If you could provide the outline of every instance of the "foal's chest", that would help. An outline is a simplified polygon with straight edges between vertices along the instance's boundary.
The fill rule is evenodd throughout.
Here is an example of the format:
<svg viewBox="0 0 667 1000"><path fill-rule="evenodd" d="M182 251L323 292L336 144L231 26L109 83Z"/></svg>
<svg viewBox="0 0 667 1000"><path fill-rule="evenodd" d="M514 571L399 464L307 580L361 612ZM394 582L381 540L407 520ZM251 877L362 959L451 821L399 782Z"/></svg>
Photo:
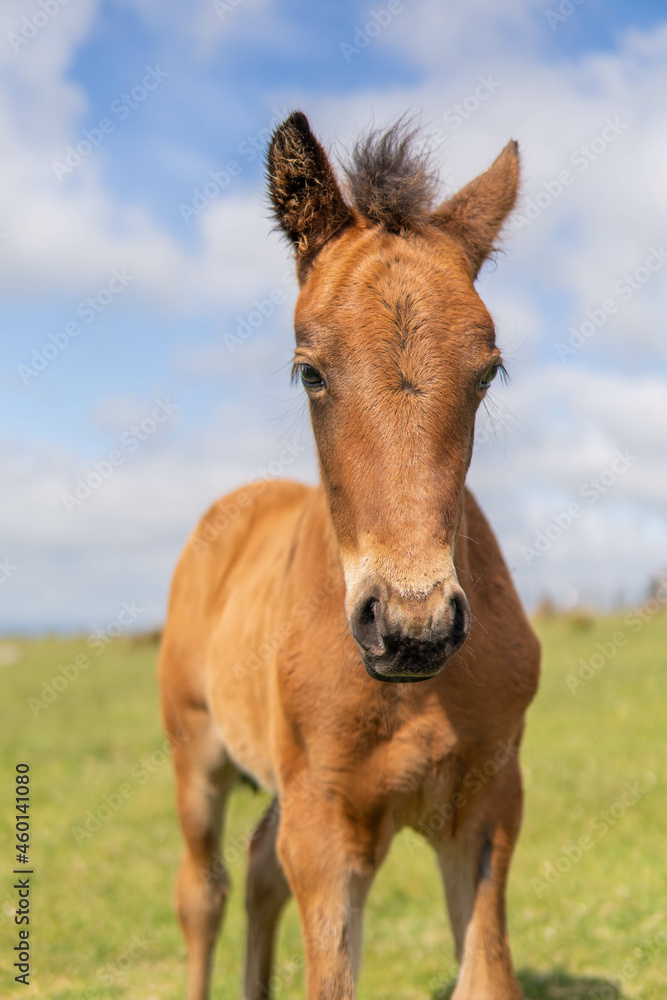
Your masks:
<svg viewBox="0 0 667 1000"><path fill-rule="evenodd" d="M466 768L466 750L440 701L436 696L417 699L413 695L402 695L402 685L385 685L376 699L359 711L355 747L359 760L358 779L374 791L374 797L384 798L395 812L400 825L413 824L432 803L452 796Z"/></svg>

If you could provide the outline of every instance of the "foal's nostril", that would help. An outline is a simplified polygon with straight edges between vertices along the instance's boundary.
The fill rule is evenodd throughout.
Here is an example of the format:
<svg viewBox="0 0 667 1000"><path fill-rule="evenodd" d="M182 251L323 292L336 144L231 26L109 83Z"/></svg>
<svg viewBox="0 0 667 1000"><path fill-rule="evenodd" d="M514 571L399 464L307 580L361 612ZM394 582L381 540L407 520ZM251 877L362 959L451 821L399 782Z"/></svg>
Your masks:
<svg viewBox="0 0 667 1000"><path fill-rule="evenodd" d="M450 599L450 604L453 615L450 636L450 644L452 648L452 652L459 648L467 638L470 630L470 613L468 603L465 596L462 592L453 594Z"/></svg>
<svg viewBox="0 0 667 1000"><path fill-rule="evenodd" d="M378 598L374 597L370 597L363 603L359 611L358 621L362 627L366 627L374 623L376 618L376 608L379 603Z"/></svg>
<svg viewBox="0 0 667 1000"><path fill-rule="evenodd" d="M369 652L376 655L381 655L385 650L383 639L384 623L384 616L380 600L376 595L372 595L359 602L353 614L352 625L352 631L355 638L362 647Z"/></svg>

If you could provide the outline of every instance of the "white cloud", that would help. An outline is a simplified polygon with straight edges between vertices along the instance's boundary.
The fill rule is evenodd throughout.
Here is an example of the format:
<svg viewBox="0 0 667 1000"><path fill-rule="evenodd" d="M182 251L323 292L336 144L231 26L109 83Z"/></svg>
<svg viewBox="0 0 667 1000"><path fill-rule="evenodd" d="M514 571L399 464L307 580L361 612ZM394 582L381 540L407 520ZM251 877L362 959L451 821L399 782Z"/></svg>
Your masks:
<svg viewBox="0 0 667 1000"><path fill-rule="evenodd" d="M578 64L540 62L528 52L523 62L505 59L500 41L504 32L523 31L529 40L536 30L528 12L538 5L514 2L498 13L495 6L481 0L473 6L483 16L475 29L475 47L469 45L472 11L425 3L411 5L373 44L394 46L418 60L428 79L418 86L321 97L303 94L317 131L330 141L337 135L345 145L371 119L388 122L407 108L422 109L427 132L447 131L436 152L453 187L486 166L512 134L521 140L525 171L524 204L544 192L543 183L556 184L559 171L570 168L575 181L524 231L509 240L511 259L503 262L505 280L524 284L531 277L575 298L574 319L603 300L625 269L639 267L664 230L667 199L661 171L667 152L661 97L667 85L667 28L650 33L628 32L616 53L583 57ZM8 96L0 110L0 128L6 149L0 169L1 189L6 192L0 215L8 240L4 286L13 295L72 287L73 295L84 294L119 264L137 272L144 295L185 308L251 299L258 286L275 284L283 267L284 252L267 239L268 219L256 192L218 197L190 224L197 235L194 248L187 248L138 206L120 204L105 189L102 172L103 148L86 160L70 183L58 184L50 167L55 154L78 139L86 105L85 93L63 78L68 64L90 25L96 7L92 1L66 7L11 61L5 51L6 72L22 75L26 89L20 113L39 114L38 140L28 139ZM663 353L664 339L649 318L659 298L656 281L608 328L620 330L617 340L634 328L642 346ZM573 152L599 135L609 116L629 125L585 173L571 166ZM456 103L473 98L480 75L497 81L497 89L463 120L452 111ZM19 0L2 13L6 24L20 24ZM255 20L239 4L238 21ZM443 44L459 58L442 61ZM149 20L158 13L155 4L143 10ZM210 4L202 4L197 16L213 12ZM48 116L41 96L49 90Z"/></svg>
<svg viewBox="0 0 667 1000"><path fill-rule="evenodd" d="M667 493L667 471L663 428L667 419L667 376L630 377L601 372L568 371L558 366L518 373L516 380L496 393L502 413L509 412L512 418L501 422L498 435L483 433L487 418L482 412L478 421L482 443L476 451L469 480L499 532L521 591L535 601L546 589L562 597L574 583L593 600L611 600L623 588L628 599L640 599L649 577L667 568L667 511L663 500ZM582 512L543 555L524 555L524 549L534 549L537 532L543 532L559 518L566 523L568 506L577 503Z"/></svg>
<svg viewBox="0 0 667 1000"><path fill-rule="evenodd" d="M496 396L512 415L497 436L478 447L470 478L502 540L522 591L533 599L547 588L563 596L575 582L582 592L607 597L622 588L636 598L649 574L665 568L667 529L664 429L667 424L667 346L662 269L625 301L613 285L641 265L666 231L664 94L667 90L667 28L625 32L613 51L548 61L537 53L545 5L521 0L499 5L480 0L463 7L430 1L405 5L405 12L371 43L412 62L422 79L415 85L310 91L303 85L269 96L276 105L303 106L322 139L343 149L367 125L389 123L409 108L421 112L449 188L458 187L487 166L511 136L520 140L525 176L520 214L568 168L573 177L528 226L508 238L506 255L479 281L515 376ZM290 306L286 303L232 354L220 336L252 313L254 299L288 287L289 258L270 230L262 191L236 188L213 199L186 229L189 242L168 231L144 207L123 203L104 184L104 146L60 185L50 163L89 123L87 94L66 76L75 52L90 30L98 5L92 0L76 0L16 53L4 45L0 65L8 85L0 95L0 231L5 233L0 281L6 298L21 303L68 293L76 301L104 284L114 266L138 274L137 291L155 309L207 315L224 306L227 317L214 342L176 352L177 377L239 379L256 370L273 369L288 352ZM74 447L55 452L11 453L13 495L5 519L16 527L11 544L25 552L26 574L5 584L10 617L38 578L53 608L53 620L73 620L82 608L128 597L129 580L140 579L158 614L173 556L205 504L270 460L278 441L265 412L258 417L242 405L220 413L204 431L140 453L79 510L67 516L59 496L87 468ZM176 25L187 26L189 42L211 58L247 43L249 32L260 31L285 50L303 43L269 0L245 0L223 21L204 0L186 18L179 5L126 0L154 32L168 38ZM527 566L520 550L609 463L616 449L635 451L639 460L544 555ZM567 363L559 363L554 348L612 295L620 307ZM628 124L584 172L571 158L602 134L608 117ZM122 397L97 408L98 424L115 433L139 410L135 399ZM14 29L26 12L21 0L12 0L0 11L0 36ZM291 465L288 474L313 476L313 455ZM480 77L498 82L487 98L475 99ZM182 149L183 162L208 162L199 150Z"/></svg>
<svg viewBox="0 0 667 1000"><path fill-rule="evenodd" d="M0 99L0 143L4 151L0 165L0 230L5 234L0 285L9 300L34 302L36 298L70 294L76 300L106 283L113 268L124 267L138 279L132 291L155 306L190 311L244 303L265 288L280 283L286 256L275 238L269 236L268 209L257 196L231 193L214 196L189 224L196 237L190 248L164 229L141 205L122 203L105 188L103 168L107 147L114 137L111 132L60 181L54 172L53 162L65 163L66 150L84 140L83 130L97 129L98 122L89 120L87 95L65 77L77 48L90 29L97 5L93 0L82 0L65 7L15 53L3 45L1 70L7 85ZM21 27L26 8L14 0L2 11L2 26L9 32ZM115 130L124 127L121 120L112 120Z"/></svg>
<svg viewBox="0 0 667 1000"><path fill-rule="evenodd" d="M547 62L536 57L536 46L527 45L524 59L508 58L502 43L503 33L520 29L529 40L533 32L527 12L537 5L518 2L502 7L484 2L474 5L485 15L473 22L470 6L457 10L434 3L410 6L372 45L394 46L412 55L426 76L425 82L399 90L353 92L341 98L303 96L314 127L330 141L336 136L344 146L371 120L387 123L407 109L421 110L426 133L438 137L436 153L450 188L458 187L487 166L510 137L519 139L525 172L520 215L531 200L546 198L544 184L557 191L559 172L569 169L572 179L524 230L507 239L508 257L501 261L504 282L524 291L534 283L572 301L573 322L613 293L613 285L629 269L640 267L667 227L667 195L662 174L667 151L662 95L667 88L667 26L647 33L627 31L614 53L583 55L579 61ZM638 349L666 358L667 348L661 326L650 318L661 309L660 278L653 279L608 326L617 349L629 354ZM491 94L477 101L474 94L480 78L494 81ZM617 137L607 127L607 119L621 122ZM603 132L610 138L602 153L599 138ZM588 155L579 151L594 144ZM466 118L455 110L461 104Z"/></svg>
<svg viewBox="0 0 667 1000"><path fill-rule="evenodd" d="M116 436L112 446L102 450L94 459L83 460L72 453L41 448L28 459L18 448L3 448L5 522L12 530L0 536L0 558L9 557L18 567L3 588L3 620L24 625L34 622L60 623L63 628L108 617L117 603L134 598L147 606L151 622L162 620L170 576L179 553L197 521L214 499L249 480L287 476L315 481L313 453L303 413L273 424L237 405L222 406L208 427L185 440L175 439L169 427L132 450L121 443L121 432L152 409L130 397L109 400L98 408L98 417ZM111 449L121 451L124 461L113 470L107 465Z"/></svg>

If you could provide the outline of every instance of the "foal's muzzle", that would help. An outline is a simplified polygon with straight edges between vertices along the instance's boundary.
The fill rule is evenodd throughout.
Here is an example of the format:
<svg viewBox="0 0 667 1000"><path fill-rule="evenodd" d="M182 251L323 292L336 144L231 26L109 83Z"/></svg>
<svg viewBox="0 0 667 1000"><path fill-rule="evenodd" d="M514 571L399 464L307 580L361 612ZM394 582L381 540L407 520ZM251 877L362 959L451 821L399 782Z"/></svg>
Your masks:
<svg viewBox="0 0 667 1000"><path fill-rule="evenodd" d="M402 599L390 594L384 586L373 585L357 600L350 619L350 628L361 653L367 672L375 679L391 682L408 682L428 679L440 672L450 657L460 649L468 636L470 628L470 609L465 595L458 583L440 583L429 596L421 599Z"/></svg>

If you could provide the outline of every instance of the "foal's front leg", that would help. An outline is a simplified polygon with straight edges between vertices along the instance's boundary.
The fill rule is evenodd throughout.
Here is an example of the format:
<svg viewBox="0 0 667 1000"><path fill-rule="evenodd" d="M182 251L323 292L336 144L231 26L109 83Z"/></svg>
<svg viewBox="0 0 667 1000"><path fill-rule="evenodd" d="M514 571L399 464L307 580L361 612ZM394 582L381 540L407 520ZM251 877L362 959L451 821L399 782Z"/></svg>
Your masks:
<svg viewBox="0 0 667 1000"><path fill-rule="evenodd" d="M379 861L372 836L367 830L355 825L337 806L320 795L305 791L302 787L287 787L281 796L281 819L278 843L278 854L299 908L306 959L308 1000L353 1000L361 956L363 910L368 892Z"/></svg>
<svg viewBox="0 0 667 1000"><path fill-rule="evenodd" d="M501 772L474 796L473 800L456 814L455 836L435 846L445 884L449 912L456 943L457 956L461 964L459 978L451 1000L521 1000L523 993L514 973L506 927L506 885L511 855L520 827L522 804L521 778L516 760L506 763Z"/></svg>

